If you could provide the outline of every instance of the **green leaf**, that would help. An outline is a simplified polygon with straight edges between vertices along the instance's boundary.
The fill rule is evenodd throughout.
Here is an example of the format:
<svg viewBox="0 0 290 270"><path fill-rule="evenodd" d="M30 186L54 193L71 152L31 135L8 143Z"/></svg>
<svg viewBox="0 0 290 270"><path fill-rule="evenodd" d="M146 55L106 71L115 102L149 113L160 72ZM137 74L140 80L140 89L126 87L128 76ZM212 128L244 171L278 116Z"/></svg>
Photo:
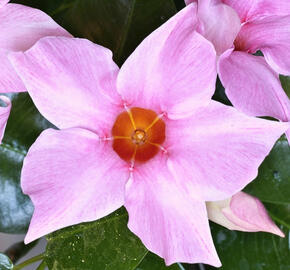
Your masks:
<svg viewBox="0 0 290 270"><path fill-rule="evenodd" d="M256 233L232 231L215 224L211 224L213 238L220 258L222 263L220 270L286 270L290 269L290 260L288 243L289 241L289 236L285 227L281 226L287 236L283 238L267 233L261 233L263 232ZM206 269L217 269L207 265Z"/></svg>
<svg viewBox="0 0 290 270"><path fill-rule="evenodd" d="M137 270L182 270L184 269L181 265L175 264L168 267L165 266L164 262L165 261L156 255L150 252L149 251L140 264L136 269Z"/></svg>
<svg viewBox="0 0 290 270"><path fill-rule="evenodd" d="M284 89L289 98L290 98L290 77L288 76L286 76L280 75L280 79L282 86Z"/></svg>
<svg viewBox="0 0 290 270"><path fill-rule="evenodd" d="M139 265L147 253L146 249L137 237L131 233L127 227L128 215L124 208L100 220L93 222L70 227L57 232L47 237L48 241L45 260L50 270L55 270L60 269L64 270L69 269L76 269L80 270L85 269L127 270L134 269Z"/></svg>
<svg viewBox="0 0 290 270"><path fill-rule="evenodd" d="M262 164L259 169L259 173L257 178L245 188L245 191L257 197L264 202L277 203L281 204L286 203L290 203L290 198L289 194L290 186L290 148L287 140L285 136L282 136L277 142L269 155Z"/></svg>
<svg viewBox="0 0 290 270"><path fill-rule="evenodd" d="M113 51L114 58L117 64L121 65L143 39L163 23L175 14L177 10L173 0L108 0L69 0L64 1L52 0L31 0L29 1L16 1L16 2L30 5L41 9L48 13L61 25L76 37L81 37L86 38L100 45L107 47Z"/></svg>
<svg viewBox="0 0 290 270"><path fill-rule="evenodd" d="M82 224L63 229L52 234L47 237L48 242L45 256L45 260L50 270L83 269L128 270L183 270L182 265L175 264L169 267L165 267L164 260L148 251L141 242L127 227L128 215L125 209L121 209L110 215L98 221Z"/></svg>
<svg viewBox="0 0 290 270"><path fill-rule="evenodd" d="M4 254L0 253L0 270L9 270L13 269L13 264L9 258Z"/></svg>
<svg viewBox="0 0 290 270"><path fill-rule="evenodd" d="M273 220L282 225L290 230L290 204L274 204L266 203L263 205L265 205L267 209L269 214Z"/></svg>
<svg viewBox="0 0 290 270"><path fill-rule="evenodd" d="M11 95L12 101L12 111L7 126L3 142L0 146L0 232L15 233L21 233L25 232L29 223L33 209L30 199L22 193L19 182L23 159L26 154L29 147L38 136L42 130L52 126L38 113L27 93L17 94Z"/></svg>

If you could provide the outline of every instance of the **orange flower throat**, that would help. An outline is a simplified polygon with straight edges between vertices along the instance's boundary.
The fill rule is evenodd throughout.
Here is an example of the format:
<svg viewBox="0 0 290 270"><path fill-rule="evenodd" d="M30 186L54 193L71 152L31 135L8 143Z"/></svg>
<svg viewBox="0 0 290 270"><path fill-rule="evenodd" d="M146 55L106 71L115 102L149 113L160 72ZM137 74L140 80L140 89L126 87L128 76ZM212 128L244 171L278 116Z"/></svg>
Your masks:
<svg viewBox="0 0 290 270"><path fill-rule="evenodd" d="M165 123L154 111L135 107L118 115L112 129L113 143L113 149L124 161L132 161L145 162L152 158L157 154L161 147L161 145L165 139Z"/></svg>

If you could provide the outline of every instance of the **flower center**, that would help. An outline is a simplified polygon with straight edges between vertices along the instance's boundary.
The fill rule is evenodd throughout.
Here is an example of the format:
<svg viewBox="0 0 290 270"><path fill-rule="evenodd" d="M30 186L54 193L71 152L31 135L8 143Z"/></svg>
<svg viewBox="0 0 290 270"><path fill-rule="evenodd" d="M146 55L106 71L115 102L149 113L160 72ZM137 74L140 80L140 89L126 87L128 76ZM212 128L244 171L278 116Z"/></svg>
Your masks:
<svg viewBox="0 0 290 270"><path fill-rule="evenodd" d="M145 162L154 157L158 153L165 138L165 123L154 111L135 107L127 111L121 112L116 119L112 129L113 143L113 149L123 160L130 161Z"/></svg>
<svg viewBox="0 0 290 270"><path fill-rule="evenodd" d="M131 137L133 143L135 143L137 145L141 145L145 143L146 141L146 136L147 136L145 131L140 129L136 129L133 133Z"/></svg>

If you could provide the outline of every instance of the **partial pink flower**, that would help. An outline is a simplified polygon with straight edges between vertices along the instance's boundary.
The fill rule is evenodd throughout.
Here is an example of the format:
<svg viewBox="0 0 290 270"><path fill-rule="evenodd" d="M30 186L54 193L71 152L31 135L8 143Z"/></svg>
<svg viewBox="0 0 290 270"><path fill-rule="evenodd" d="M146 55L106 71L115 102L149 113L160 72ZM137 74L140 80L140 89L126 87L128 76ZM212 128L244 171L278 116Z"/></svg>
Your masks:
<svg viewBox="0 0 290 270"><path fill-rule="evenodd" d="M285 122L290 121L290 102L281 85L278 74L290 75L290 1L286 0L280 0L276 1L264 0L243 1L237 0L196 0L194 1L187 1L187 4L191 3L195 6L198 2L198 10L197 14L199 22L198 31L205 37L214 44L218 57L218 74L225 88L227 96L235 107L248 115L259 116L271 116ZM259 50L263 52L264 56L252 56ZM290 129L286 134L290 142Z"/></svg>
<svg viewBox="0 0 290 270"><path fill-rule="evenodd" d="M231 230L236 230L250 232L256 232L260 231L272 233L282 237L286 236L284 234L271 219L268 214L267 211L261 201L257 198L253 196L247 194L243 192L240 192L225 200L213 202L206 202L208 216L210 220L227 228Z"/></svg>
<svg viewBox="0 0 290 270"><path fill-rule="evenodd" d="M4 132L9 115L11 108L11 103L9 98L5 96L0 96L0 102L2 102L4 103L4 107L3 105L2 107L0 103L0 144L1 144L4 133Z"/></svg>
<svg viewBox="0 0 290 270"><path fill-rule="evenodd" d="M37 9L17 4L5 4L9 1L2 1L0 3L0 27L1 31L0 40L0 93L11 92L21 92L26 90L23 84L11 66L7 58L7 54L12 51L24 51L28 49L37 41L41 38L47 36L65 36L70 37L71 35L50 18L47 14Z"/></svg>
<svg viewBox="0 0 290 270"><path fill-rule="evenodd" d="M26 91L23 83L16 73L8 60L7 56L9 52L24 51L30 48L37 41L41 38L47 36L65 36L70 37L71 35L50 18L48 15L37 9L17 4L7 4L9 0L0 0L0 32L1 30L0 41L0 93L15 92L21 92ZM0 115L0 121L4 123L8 118L5 113L5 117Z"/></svg>
<svg viewBox="0 0 290 270"><path fill-rule="evenodd" d="M216 55L212 44L195 31L192 24L196 10L193 5L184 9L145 39L127 60L120 70L112 60L112 52L87 40L58 37L43 38L26 52L11 53L10 59L40 112L61 130L50 129L43 132L30 149L24 161L21 182L23 191L31 197L35 207L34 213L25 241L27 243L47 234L64 227L101 218L124 205L129 213L128 227L140 238L147 248L165 259L167 265L178 261L192 263L201 262L217 266L221 265L213 244L208 223L205 201L226 199L236 193L256 177L259 166L276 141L289 126L288 124L249 117L232 108L210 100L215 89L216 71Z"/></svg>

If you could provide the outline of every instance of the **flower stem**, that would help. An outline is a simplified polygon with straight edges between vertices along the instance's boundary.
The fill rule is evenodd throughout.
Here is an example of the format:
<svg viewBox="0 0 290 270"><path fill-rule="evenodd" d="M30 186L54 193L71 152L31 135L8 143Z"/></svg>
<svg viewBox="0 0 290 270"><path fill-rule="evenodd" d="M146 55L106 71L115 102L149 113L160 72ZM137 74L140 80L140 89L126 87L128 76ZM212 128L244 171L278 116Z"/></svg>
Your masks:
<svg viewBox="0 0 290 270"><path fill-rule="evenodd" d="M27 260L22 263L15 266L14 266L13 270L19 270L35 262L42 260L44 257L44 253L40 254Z"/></svg>

